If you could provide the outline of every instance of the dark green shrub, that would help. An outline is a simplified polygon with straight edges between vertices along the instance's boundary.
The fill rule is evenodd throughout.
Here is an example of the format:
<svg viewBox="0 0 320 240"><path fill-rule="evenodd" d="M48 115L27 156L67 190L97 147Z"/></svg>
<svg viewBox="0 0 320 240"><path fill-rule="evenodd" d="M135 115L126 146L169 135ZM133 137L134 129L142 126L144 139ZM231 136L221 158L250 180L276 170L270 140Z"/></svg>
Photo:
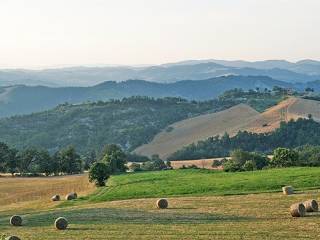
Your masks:
<svg viewBox="0 0 320 240"><path fill-rule="evenodd" d="M96 185L97 186L105 186L106 182L106 181L110 176L111 172L110 167L108 164L102 162L98 162L93 164L89 171L89 180L90 182L94 182Z"/></svg>
<svg viewBox="0 0 320 240"><path fill-rule="evenodd" d="M296 165L298 161L299 156L297 152L294 150L286 148L278 148L274 150L273 158L270 161L270 165L273 167L288 167Z"/></svg>

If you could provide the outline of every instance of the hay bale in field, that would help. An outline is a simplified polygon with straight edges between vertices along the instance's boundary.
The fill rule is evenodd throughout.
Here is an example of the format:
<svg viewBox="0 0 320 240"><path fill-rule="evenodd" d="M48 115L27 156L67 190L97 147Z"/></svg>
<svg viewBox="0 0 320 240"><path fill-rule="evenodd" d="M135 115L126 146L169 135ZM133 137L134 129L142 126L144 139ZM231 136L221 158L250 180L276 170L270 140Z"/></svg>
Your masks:
<svg viewBox="0 0 320 240"><path fill-rule="evenodd" d="M165 199L159 199L156 204L157 208L161 209L165 209L168 208L168 201Z"/></svg>
<svg viewBox="0 0 320 240"><path fill-rule="evenodd" d="M291 205L290 210L290 214L291 212L292 217L304 217L306 212L305 206L301 203L298 203Z"/></svg>
<svg viewBox="0 0 320 240"><path fill-rule="evenodd" d="M282 187L283 194L288 195L292 195L294 192L293 187L291 186L286 186Z"/></svg>
<svg viewBox="0 0 320 240"><path fill-rule="evenodd" d="M73 192L66 195L66 200L70 200L77 199L77 193Z"/></svg>
<svg viewBox="0 0 320 240"><path fill-rule="evenodd" d="M9 236L4 239L6 240L21 240L19 237L15 236Z"/></svg>
<svg viewBox="0 0 320 240"><path fill-rule="evenodd" d="M56 229L60 230L64 230L68 227L68 223L67 219L63 217L60 217L56 219L54 224Z"/></svg>
<svg viewBox="0 0 320 240"><path fill-rule="evenodd" d="M16 215L15 215L11 217L10 220L10 224L13 226L22 226L22 218L20 216Z"/></svg>
<svg viewBox="0 0 320 240"><path fill-rule="evenodd" d="M53 201L60 201L61 197L60 199L60 195L55 195L50 199Z"/></svg>
<svg viewBox="0 0 320 240"><path fill-rule="evenodd" d="M317 212L318 210L318 204L316 200L313 199L311 200L306 201L302 204L304 204L306 211L307 212Z"/></svg>

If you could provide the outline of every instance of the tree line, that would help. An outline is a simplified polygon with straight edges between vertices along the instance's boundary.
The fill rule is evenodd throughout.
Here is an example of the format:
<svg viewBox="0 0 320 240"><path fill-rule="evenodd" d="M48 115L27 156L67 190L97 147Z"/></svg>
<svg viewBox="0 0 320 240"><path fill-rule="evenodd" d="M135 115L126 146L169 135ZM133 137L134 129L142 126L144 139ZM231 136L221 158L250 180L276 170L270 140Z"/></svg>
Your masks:
<svg viewBox="0 0 320 240"><path fill-rule="evenodd" d="M288 148L277 148L273 151L273 155L268 157L268 156L262 153L244 151L240 149L235 150L231 152L231 158L220 161L217 160L213 162L213 167L223 166L224 171L228 172L247 171L251 171L264 169L269 168L280 168L297 166L302 167L320 167L320 146L305 145L300 147L292 149Z"/></svg>
<svg viewBox="0 0 320 240"><path fill-rule="evenodd" d="M0 172L7 173L11 173L13 176L15 173L19 173L22 175L31 175L44 174L47 176L51 175L68 174L74 174L82 172L85 166L84 161L76 151L74 147L70 146L60 150L51 155L47 150L34 148L29 148L19 151L14 148L10 148L7 144L0 142Z"/></svg>

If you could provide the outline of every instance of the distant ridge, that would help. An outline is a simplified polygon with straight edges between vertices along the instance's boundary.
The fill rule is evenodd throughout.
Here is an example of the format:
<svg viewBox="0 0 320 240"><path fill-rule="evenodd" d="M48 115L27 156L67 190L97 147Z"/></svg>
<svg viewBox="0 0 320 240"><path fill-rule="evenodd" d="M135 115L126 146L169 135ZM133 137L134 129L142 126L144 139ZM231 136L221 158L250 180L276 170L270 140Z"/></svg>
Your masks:
<svg viewBox="0 0 320 240"><path fill-rule="evenodd" d="M284 81L289 83L306 82L320 80L320 62L313 60L303 60L295 63L282 60L271 60L251 62L241 60L237 61L232 61L208 59L209 60L188 60L180 62L149 66L110 66L77 66L52 69L36 70L14 69L8 69L0 70L0 86L4 86L22 84L30 86L40 85L52 87L81 86L85 87L95 85L107 81L125 81L129 79L138 79L155 82L164 83L170 83L185 80L202 80L227 75L267 76L280 81Z"/></svg>
<svg viewBox="0 0 320 240"><path fill-rule="evenodd" d="M102 83L92 87L69 87L53 88L41 86L26 86L22 85L9 87L0 87L0 117L6 117L14 115L27 114L47 110L65 102L76 104L89 101L104 101L112 99L120 99L133 96L146 96L158 98L167 97L181 97L190 100L206 100L215 98L227 90L238 88L245 90L254 89L258 87L262 89L266 88L271 89L275 86L290 88L295 87L291 84L275 80L269 77L259 76L226 76L204 80L189 80L172 83L157 83L140 80L133 80L121 82L110 81Z"/></svg>

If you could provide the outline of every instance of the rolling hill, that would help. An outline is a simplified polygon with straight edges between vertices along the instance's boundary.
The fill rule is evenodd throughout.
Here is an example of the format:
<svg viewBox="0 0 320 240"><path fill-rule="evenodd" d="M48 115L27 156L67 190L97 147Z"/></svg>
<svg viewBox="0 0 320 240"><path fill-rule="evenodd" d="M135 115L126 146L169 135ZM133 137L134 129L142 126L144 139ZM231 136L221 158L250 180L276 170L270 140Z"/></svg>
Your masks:
<svg viewBox="0 0 320 240"><path fill-rule="evenodd" d="M239 128L239 130L245 130L258 133L269 132L273 131L280 126L280 121L288 121L292 119L297 120L295 119L302 118L307 118L310 113L315 121L320 121L320 101L309 100L300 98L290 98L273 107L253 118L248 122L244 125Z"/></svg>
<svg viewBox="0 0 320 240"><path fill-rule="evenodd" d="M292 84L274 80L268 77L256 76L229 76L225 77L221 77L204 80L188 81L182 81L168 84L162 83L156 83L139 80L134 80L122 82L105 82L92 87L67 87L53 88L41 86L26 86L22 85L7 87L0 87L0 117L6 117L16 115L27 114L47 110L67 102L73 104L77 104L90 101L104 101L112 99L120 99L133 96L145 96L158 98L167 97L181 97L190 100L207 100L215 98L227 90L238 88L242 88L243 90L254 89L258 87L262 89L266 88L270 89L276 86L288 88L295 88Z"/></svg>
<svg viewBox="0 0 320 240"><path fill-rule="evenodd" d="M165 130L158 134L151 142L136 149L135 153L142 155L150 156L156 153L162 158L164 159L179 149L190 144L207 138L212 136L224 134L226 131L231 132L237 132L240 124L246 122L259 115L259 113L252 108L244 104L240 104L229 109L216 113L208 114L185 120L172 124L170 127L172 131Z"/></svg>
<svg viewBox="0 0 320 240"><path fill-rule="evenodd" d="M155 136L155 137L151 142L136 149L135 152L144 155L149 156L156 153L162 158L166 158L170 155L183 147L199 141L200 140L204 140L211 136L222 135L226 132L231 136L235 135L238 131L246 131L260 133L273 131L280 126L280 121L288 121L292 119L303 118L307 118L310 113L316 121L320 121L320 102L317 101L291 97L275 106L268 109L264 112L260 114L248 106L242 104L214 114L204 115L175 123L170 126L173 131L167 132L165 130Z"/></svg>
<svg viewBox="0 0 320 240"><path fill-rule="evenodd" d="M216 100L201 102L191 102L178 98L153 99L145 97L134 97L126 99L104 102L88 103L77 105L64 104L50 110L33 114L0 119L0 141L5 142L12 146L21 149L28 147L37 147L48 149L51 153L69 145L75 146L80 153L83 154L93 151L100 152L104 145L113 143L121 145L125 150L131 150L151 140L162 129L177 121L202 114L212 111L220 111L231 106L234 103L226 103Z"/></svg>

